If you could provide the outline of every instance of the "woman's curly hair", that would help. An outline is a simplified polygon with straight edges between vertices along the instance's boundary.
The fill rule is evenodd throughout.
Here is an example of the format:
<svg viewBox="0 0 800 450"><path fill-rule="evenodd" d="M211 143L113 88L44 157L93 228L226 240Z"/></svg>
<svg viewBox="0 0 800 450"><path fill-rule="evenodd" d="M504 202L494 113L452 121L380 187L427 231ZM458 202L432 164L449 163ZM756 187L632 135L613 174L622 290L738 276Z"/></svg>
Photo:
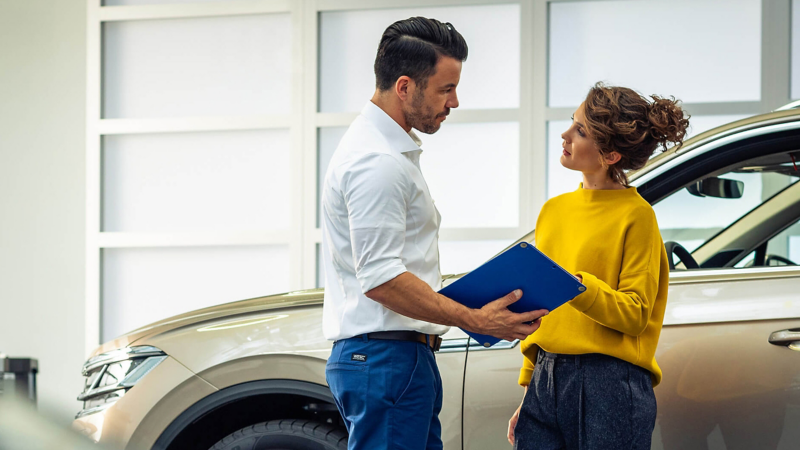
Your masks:
<svg viewBox="0 0 800 450"><path fill-rule="evenodd" d="M625 171L639 169L645 165L659 145L665 151L669 143L676 143L676 148L682 145L689 122L690 116L684 112L680 106L680 100L652 95L652 103L634 90L624 87L606 86L602 83L597 83L590 90L584 103L584 112L588 134L597 144L602 155L618 152L622 157L618 162L608 167L609 175L613 180L627 186L628 180Z"/></svg>

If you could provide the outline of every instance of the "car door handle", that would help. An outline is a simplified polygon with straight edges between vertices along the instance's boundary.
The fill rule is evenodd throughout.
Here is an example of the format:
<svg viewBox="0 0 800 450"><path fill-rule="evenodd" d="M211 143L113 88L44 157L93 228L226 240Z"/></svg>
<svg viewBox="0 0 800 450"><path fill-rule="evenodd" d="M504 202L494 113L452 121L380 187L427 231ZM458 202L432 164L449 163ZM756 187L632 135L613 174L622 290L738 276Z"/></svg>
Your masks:
<svg viewBox="0 0 800 450"><path fill-rule="evenodd" d="M800 351L800 328L795 328L772 332L769 338L769 342L774 345L785 346L793 350Z"/></svg>

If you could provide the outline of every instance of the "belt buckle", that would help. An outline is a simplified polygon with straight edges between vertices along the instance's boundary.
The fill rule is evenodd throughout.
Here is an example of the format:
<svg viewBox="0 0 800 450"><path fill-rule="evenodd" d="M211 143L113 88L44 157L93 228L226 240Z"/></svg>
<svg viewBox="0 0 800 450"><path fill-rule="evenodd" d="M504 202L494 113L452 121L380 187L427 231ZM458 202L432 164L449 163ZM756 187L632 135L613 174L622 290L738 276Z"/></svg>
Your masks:
<svg viewBox="0 0 800 450"><path fill-rule="evenodd" d="M431 335L430 337L432 338L431 345L432 350L435 352L439 351L441 347L442 342L442 338L440 336L436 335Z"/></svg>

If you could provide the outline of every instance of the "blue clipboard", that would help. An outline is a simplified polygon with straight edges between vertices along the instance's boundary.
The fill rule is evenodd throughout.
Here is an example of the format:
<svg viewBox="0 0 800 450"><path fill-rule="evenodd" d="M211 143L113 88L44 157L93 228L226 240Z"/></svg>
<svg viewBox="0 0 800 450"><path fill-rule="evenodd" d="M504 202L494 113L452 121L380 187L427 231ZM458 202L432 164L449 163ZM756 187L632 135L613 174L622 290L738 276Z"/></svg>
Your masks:
<svg viewBox="0 0 800 450"><path fill-rule="evenodd" d="M470 308L479 308L518 289L523 291L522 298L509 306L509 310L519 313L542 309L552 311L586 290L585 286L579 282L577 278L562 268L532 245L522 242L512 247L439 291L439 293L456 301ZM468 335L487 348L501 340L492 336L483 335L464 330Z"/></svg>

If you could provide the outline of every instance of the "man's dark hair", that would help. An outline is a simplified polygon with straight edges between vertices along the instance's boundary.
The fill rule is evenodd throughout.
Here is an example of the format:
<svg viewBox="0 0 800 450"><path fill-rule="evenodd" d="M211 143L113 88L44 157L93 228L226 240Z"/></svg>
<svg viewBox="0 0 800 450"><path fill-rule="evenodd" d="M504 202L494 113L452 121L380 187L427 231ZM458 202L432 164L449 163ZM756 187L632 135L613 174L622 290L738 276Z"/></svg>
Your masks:
<svg viewBox="0 0 800 450"><path fill-rule="evenodd" d="M449 23L442 23L437 20L421 17L413 17L393 23L387 28L381 38L374 66L376 78L376 86L381 92L390 89L400 76L408 76L423 89L426 87L428 78L435 73L435 67L440 57L444 55L464 62L467 58L468 48L462 35Z"/></svg>

